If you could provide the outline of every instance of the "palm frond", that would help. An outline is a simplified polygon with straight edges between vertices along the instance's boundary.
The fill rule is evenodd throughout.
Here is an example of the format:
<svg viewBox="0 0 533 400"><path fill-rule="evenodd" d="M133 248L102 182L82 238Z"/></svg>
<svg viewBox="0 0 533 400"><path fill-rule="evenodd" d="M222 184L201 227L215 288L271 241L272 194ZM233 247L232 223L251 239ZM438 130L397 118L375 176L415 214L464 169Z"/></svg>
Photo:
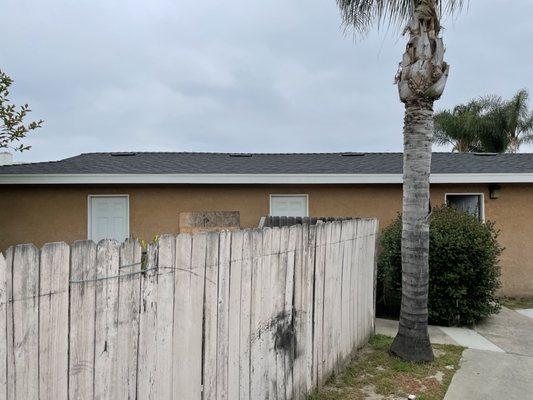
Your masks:
<svg viewBox="0 0 533 400"><path fill-rule="evenodd" d="M400 27L408 21L414 10L418 6L426 3L439 13L439 18L445 15L453 15L463 7L468 0L336 0L340 9L343 23L348 28L352 28L356 33L365 34L375 26L381 27L384 24Z"/></svg>

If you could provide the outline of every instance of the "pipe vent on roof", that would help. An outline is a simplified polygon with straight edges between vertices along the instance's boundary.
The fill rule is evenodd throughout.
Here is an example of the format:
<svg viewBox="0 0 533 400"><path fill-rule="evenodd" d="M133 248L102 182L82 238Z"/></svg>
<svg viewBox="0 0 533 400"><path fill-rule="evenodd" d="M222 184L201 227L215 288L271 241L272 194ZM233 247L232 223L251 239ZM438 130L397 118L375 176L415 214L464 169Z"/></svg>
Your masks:
<svg viewBox="0 0 533 400"><path fill-rule="evenodd" d="M229 153L228 155L231 157L241 158L244 157L252 157L252 154L250 153Z"/></svg>
<svg viewBox="0 0 533 400"><path fill-rule="evenodd" d="M117 153L112 153L109 155L116 157L122 157L135 156L138 154L135 152L115 152Z"/></svg>
<svg viewBox="0 0 533 400"><path fill-rule="evenodd" d="M12 154L8 152L3 152L1 153L0 154L0 166L3 165L9 165L13 163L13 154Z"/></svg>
<svg viewBox="0 0 533 400"><path fill-rule="evenodd" d="M365 156L366 154L366 153L348 152L344 153L341 153L341 156L344 157L356 157Z"/></svg>

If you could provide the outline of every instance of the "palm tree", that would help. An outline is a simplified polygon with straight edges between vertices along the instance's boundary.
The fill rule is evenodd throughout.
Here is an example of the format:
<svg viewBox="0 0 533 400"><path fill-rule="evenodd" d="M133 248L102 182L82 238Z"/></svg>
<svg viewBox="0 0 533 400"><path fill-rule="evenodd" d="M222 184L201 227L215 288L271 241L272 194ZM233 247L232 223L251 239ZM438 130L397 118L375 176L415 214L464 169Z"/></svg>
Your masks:
<svg viewBox="0 0 533 400"><path fill-rule="evenodd" d="M471 101L470 103L456 106L453 110L444 110L434 115L434 142L439 145L452 145L452 151L461 152L467 152L476 151L480 147L479 138L479 130L481 114L483 107L478 101Z"/></svg>
<svg viewBox="0 0 533 400"><path fill-rule="evenodd" d="M506 101L496 96L486 96L472 101L466 104L456 106L452 111L446 110L437 113L434 118L434 142L440 145L453 145L453 151L464 152L491 152L495 153L512 152L517 152L521 145L527 143L533 143L533 112L529 111L527 103L528 97L528 90L522 89L510 100Z"/></svg>
<svg viewBox="0 0 533 400"><path fill-rule="evenodd" d="M464 0L337 0L344 23L360 34L366 33L375 25L386 23L405 24L404 35L408 35L408 42L396 76L400 100L405 104L404 131L402 259L402 297L399 330L390 349L390 353L406 360L422 362L434 360L429 338L427 300L428 296L429 208L429 183L433 129L433 103L441 97L448 77L449 66L444 60L444 45L440 35L441 27L440 20L443 15L453 13L461 8Z"/></svg>
<svg viewBox="0 0 533 400"><path fill-rule="evenodd" d="M499 99L507 117L506 132L510 142L509 148L509 152L516 153L521 145L527 143L533 143L533 111L529 111L528 106L528 101L529 95L527 90L523 89L516 93L514 97L510 101L504 102Z"/></svg>

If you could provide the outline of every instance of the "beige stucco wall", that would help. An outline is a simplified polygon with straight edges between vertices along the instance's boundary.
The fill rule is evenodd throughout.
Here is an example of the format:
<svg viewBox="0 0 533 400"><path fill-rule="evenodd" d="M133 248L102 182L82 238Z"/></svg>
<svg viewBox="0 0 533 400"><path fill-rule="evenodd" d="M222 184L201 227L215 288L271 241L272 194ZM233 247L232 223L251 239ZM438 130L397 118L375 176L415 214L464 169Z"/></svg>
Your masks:
<svg viewBox="0 0 533 400"><path fill-rule="evenodd" d="M162 233L176 233L178 229L178 213L189 211L240 210L242 227L256 227L261 216L269 214L269 194L304 193L309 195L309 216L359 216L379 218L382 227L389 223L401 208L401 187L397 185L259 185L189 186L170 185L160 186L0 186L0 251L14 244L32 242L39 246L46 242L59 241L71 242L87 238L87 198L89 194L130 194L130 235L146 239ZM445 192L480 192L485 194L485 214L487 219L496 221L497 227L501 230L500 241L506 249L502 258L502 293L509 295L533 295L533 191L533 185L502 185L501 196L497 201L489 199L487 185L432 185L432 205L443 203Z"/></svg>

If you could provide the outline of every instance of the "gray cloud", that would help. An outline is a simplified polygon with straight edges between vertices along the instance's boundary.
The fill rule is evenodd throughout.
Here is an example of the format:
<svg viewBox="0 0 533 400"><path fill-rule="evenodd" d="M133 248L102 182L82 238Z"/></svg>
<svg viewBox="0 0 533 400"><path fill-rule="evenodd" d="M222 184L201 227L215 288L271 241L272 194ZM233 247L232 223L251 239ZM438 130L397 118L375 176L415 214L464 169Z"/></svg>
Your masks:
<svg viewBox="0 0 533 400"><path fill-rule="evenodd" d="M45 2L5 0L3 6L2 37L10 39L1 46L2 68L16 80L12 93L15 101L31 103L34 118L45 118L45 126L29 140L33 150L15 157L19 160L57 159L88 151L146 150L177 151L399 151L402 145L401 133L403 110L392 82L404 44L397 32L374 32L366 39L355 42L343 33L334 0L260 1L228 0L224 2L172 1L50 0ZM533 4L524 0L472 0L468 12L446 23L445 39L452 71L445 95L436 107L449 107L477 96L493 93L509 96L522 86L533 90L531 39L533 30L528 17L533 14Z"/></svg>

